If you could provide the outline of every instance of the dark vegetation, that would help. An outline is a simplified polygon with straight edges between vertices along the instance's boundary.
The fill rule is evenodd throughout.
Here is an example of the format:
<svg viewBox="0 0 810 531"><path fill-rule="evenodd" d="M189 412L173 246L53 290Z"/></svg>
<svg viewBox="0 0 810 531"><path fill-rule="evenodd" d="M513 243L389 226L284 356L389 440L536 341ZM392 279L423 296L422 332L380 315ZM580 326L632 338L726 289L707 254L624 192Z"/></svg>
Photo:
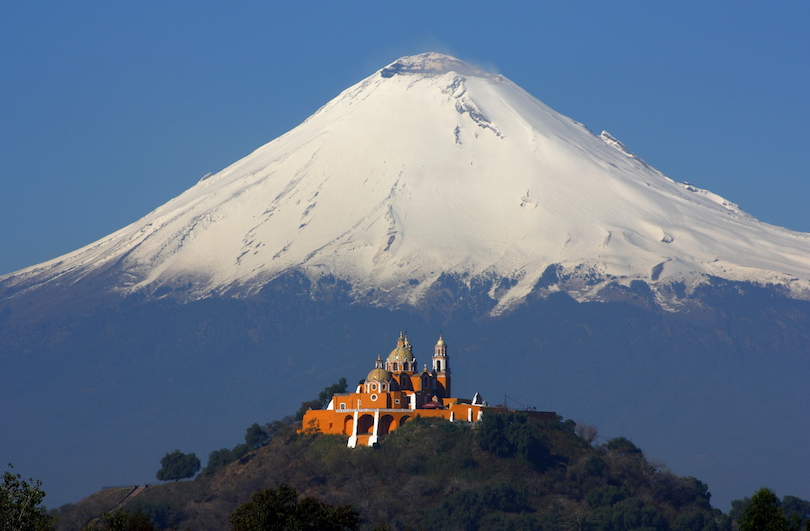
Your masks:
<svg viewBox="0 0 810 531"><path fill-rule="evenodd" d="M176 481L180 479L190 478L197 474L201 467L201 461L194 453L188 454L183 454L180 450L176 450L166 454L161 460L161 467L156 474L157 479L163 481Z"/></svg>
<svg viewBox="0 0 810 531"><path fill-rule="evenodd" d="M245 443L240 444L231 449L224 448L210 452L207 466L202 471L201 476L206 477L212 476L220 469L233 462L241 459L249 452L267 445L276 434L288 432L294 421L292 417L288 416L281 420L274 421L262 427L256 422L248 428L245 437Z"/></svg>
<svg viewBox="0 0 810 531"><path fill-rule="evenodd" d="M348 505L333 507L312 497L300 497L298 492L287 484L254 493L250 501L242 504L233 511L229 517L229 529L236 531L296 531L300 530L335 531L357 531L361 523L358 511ZM133 510L128 511L120 508L113 511L106 511L83 526L81 531L156 531L165 528L146 512L142 504ZM2 531L23 530L17 527L2 527ZM52 530L54 527L40 527L42 531ZM176 529L176 525L171 524L169 529Z"/></svg>
<svg viewBox="0 0 810 531"><path fill-rule="evenodd" d="M358 511L348 505L333 507L311 496L300 498L298 492L289 485L284 484L275 489L271 488L254 493L250 501L239 506L229 517L229 522L235 531L274 531L316 529L320 531L353 531L359 528L361 521Z"/></svg>
<svg viewBox="0 0 810 531"><path fill-rule="evenodd" d="M3 480L0 486L0 531L35 531L51 529L52 520L46 513L45 508L41 505L45 494L41 488L41 481L30 479L25 481L20 474L14 474L10 471L14 467L9 463L3 475Z"/></svg>
<svg viewBox="0 0 810 531"><path fill-rule="evenodd" d="M293 420L300 421L303 417L307 410L314 409L325 409L334 395L338 393L345 393L347 390L347 382L345 378L341 378L338 382L326 388L320 392L318 398L314 400L303 402L301 406L294 416Z"/></svg>
<svg viewBox="0 0 810 531"><path fill-rule="evenodd" d="M109 489L46 514L39 481L32 485L6 471L0 498L0 530L150 531L172 529L256 531L314 529L325 531L446 529L450 530L639 531L810 531L810 502L787 495L781 500L765 487L749 498L734 501L730 516L711 507L708 486L694 477L678 477L661 464L648 460L640 448L627 438L617 437L595 447L596 428L557 417L555 421L539 420L524 412L487 413L479 423L454 422L417 416L373 447L347 448L345 437L298 432L302 424L290 417L261 426L255 423L246 430L244 444L212 452L205 470L192 481L176 481L196 474L201 465L194 454L166 453L158 476L175 481L156 486ZM301 409L325 407L331 394L346 390L344 378L322 391L318 400L303 403Z"/></svg>
<svg viewBox="0 0 810 531"><path fill-rule="evenodd" d="M158 529L147 514L141 510L137 510L129 512L122 509L118 509L112 512L106 510L99 518L94 519L81 529L84 531L154 531Z"/></svg>
<svg viewBox="0 0 810 531"><path fill-rule="evenodd" d="M739 522L739 531L798 531L803 528L810 531L810 501L803 500L793 496L784 496L781 500L769 488L762 488L751 497L733 501L730 515Z"/></svg>
<svg viewBox="0 0 810 531"><path fill-rule="evenodd" d="M175 526L182 529L275 529L254 524L264 513L255 506L281 503L290 515L300 514L298 505L310 507L307 514L333 516L340 513L350 521L350 506L359 512L363 529L447 529L482 530L519 529L617 531L648 529L680 531L731 531L731 518L710 506L707 485L692 477L678 477L664 467L646 459L641 450L626 438L616 438L594 448L588 440L594 432L576 427L572 421L540 422L520 412L485 415L478 425L418 417L386 437L376 447L348 449L344 437L298 434L294 423L284 420L262 428L263 436L252 426L245 435L263 443L248 449L239 458L213 468L210 460L205 472L192 481L173 482L149 487L121 507L140 521L145 517L159 529ZM59 529L79 529L73 514L92 498L61 511ZM291 494L291 488L302 492L303 500ZM96 529L113 529L100 520Z"/></svg>

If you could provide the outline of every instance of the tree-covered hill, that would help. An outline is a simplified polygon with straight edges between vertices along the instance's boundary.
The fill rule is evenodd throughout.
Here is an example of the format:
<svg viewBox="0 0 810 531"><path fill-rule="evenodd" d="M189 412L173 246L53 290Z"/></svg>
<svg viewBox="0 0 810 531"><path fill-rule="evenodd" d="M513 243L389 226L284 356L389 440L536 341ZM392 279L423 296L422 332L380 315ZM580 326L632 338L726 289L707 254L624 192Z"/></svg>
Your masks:
<svg viewBox="0 0 810 531"><path fill-rule="evenodd" d="M595 434L566 421L541 422L521 413L486 414L480 424L454 423L438 419L418 418L385 437L376 447L349 449L343 437L296 433L292 426L279 430L265 446L241 453L241 457L225 466L209 467L195 479L152 486L125 500L111 500L105 491L61 510L59 530L78 529L94 514L119 506L128 511L144 511L160 529L174 526L202 531L230 529L227 518L237 506L249 500L254 492L287 483L303 494L336 506L350 504L359 510L365 530L385 523L393 530L417 529L506 530L518 529L618 531L648 529L679 531L731 530L730 518L711 506L707 485L692 477L678 477L663 466L647 459L639 448L626 438L616 438L595 447L590 442Z"/></svg>

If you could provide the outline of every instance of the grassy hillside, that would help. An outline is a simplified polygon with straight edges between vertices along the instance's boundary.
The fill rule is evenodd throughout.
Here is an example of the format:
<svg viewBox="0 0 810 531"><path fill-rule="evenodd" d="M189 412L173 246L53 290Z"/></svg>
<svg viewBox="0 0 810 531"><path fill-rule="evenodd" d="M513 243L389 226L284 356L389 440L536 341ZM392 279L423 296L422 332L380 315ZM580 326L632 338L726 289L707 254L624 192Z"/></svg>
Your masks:
<svg viewBox="0 0 810 531"><path fill-rule="evenodd" d="M304 495L314 496L332 505L351 504L359 510L367 530L383 522L395 529L532 530L589 530L620 531L643 528L704 531L730 529L728 517L710 506L706 485L696 479L679 477L649 460L629 441L621 437L595 447L575 432L573 421L540 422L520 414L491 415L478 425L419 418L390 434L375 448L347 449L345 438L318 434L296 434L292 428L277 434L269 443L209 475L190 480L151 486L124 501L123 508L130 511L143 510L162 528L171 524L200 531L229 529L227 516L256 491L288 482ZM119 506L122 496L104 491L62 510L59 529L77 529L87 520L88 514Z"/></svg>

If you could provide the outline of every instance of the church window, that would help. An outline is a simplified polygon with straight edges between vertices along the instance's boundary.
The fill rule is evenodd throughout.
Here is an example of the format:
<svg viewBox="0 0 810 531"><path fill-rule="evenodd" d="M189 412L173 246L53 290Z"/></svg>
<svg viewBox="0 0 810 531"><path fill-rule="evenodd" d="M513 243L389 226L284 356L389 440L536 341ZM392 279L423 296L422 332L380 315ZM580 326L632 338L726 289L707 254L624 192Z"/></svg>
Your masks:
<svg viewBox="0 0 810 531"><path fill-rule="evenodd" d="M370 397L372 401L377 401L378 397L378 395L376 394L372 394L371 397Z"/></svg>
<svg viewBox="0 0 810 531"><path fill-rule="evenodd" d="M346 409L346 404L344 403L340 403L340 409Z"/></svg>
<svg viewBox="0 0 810 531"><path fill-rule="evenodd" d="M377 384L375 383L371 385L372 390L375 390L375 392L377 388Z"/></svg>
<svg viewBox="0 0 810 531"><path fill-rule="evenodd" d="M397 371L398 369L398 365L397 363L393 363L393 371Z"/></svg>

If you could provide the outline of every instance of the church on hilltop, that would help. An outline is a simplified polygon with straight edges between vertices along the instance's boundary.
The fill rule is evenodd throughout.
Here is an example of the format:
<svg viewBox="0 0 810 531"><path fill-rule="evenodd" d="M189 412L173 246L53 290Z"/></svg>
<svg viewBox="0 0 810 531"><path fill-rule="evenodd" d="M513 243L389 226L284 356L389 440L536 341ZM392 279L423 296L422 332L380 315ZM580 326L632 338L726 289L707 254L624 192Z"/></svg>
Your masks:
<svg viewBox="0 0 810 531"><path fill-rule="evenodd" d="M379 438L400 427L417 416L444 418L451 421L478 422L486 409L504 409L488 407L478 393L471 399L452 398L451 375L447 346L441 335L434 348L431 370L424 364L420 372L407 335L401 333L396 346L384 361L378 356L374 367L358 385L354 393L342 393L334 395L325 410L308 410L304 415L302 430L349 436L348 446L373 445Z"/></svg>

